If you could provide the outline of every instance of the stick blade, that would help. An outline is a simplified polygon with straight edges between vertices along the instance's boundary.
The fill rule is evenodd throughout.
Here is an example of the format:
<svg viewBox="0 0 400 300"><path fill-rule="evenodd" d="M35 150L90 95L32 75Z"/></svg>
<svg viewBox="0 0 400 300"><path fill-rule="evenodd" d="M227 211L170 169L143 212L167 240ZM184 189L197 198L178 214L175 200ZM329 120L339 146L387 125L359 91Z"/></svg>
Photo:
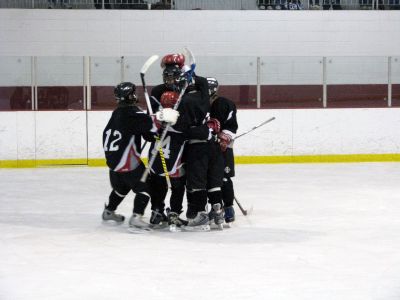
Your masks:
<svg viewBox="0 0 400 300"><path fill-rule="evenodd" d="M195 58L192 51L186 46L184 48L184 54L185 58L187 58L189 64L191 65L196 63Z"/></svg>
<svg viewBox="0 0 400 300"><path fill-rule="evenodd" d="M152 55L144 64L141 69L140 71L141 75L146 73L148 69L159 57L158 55Z"/></svg>

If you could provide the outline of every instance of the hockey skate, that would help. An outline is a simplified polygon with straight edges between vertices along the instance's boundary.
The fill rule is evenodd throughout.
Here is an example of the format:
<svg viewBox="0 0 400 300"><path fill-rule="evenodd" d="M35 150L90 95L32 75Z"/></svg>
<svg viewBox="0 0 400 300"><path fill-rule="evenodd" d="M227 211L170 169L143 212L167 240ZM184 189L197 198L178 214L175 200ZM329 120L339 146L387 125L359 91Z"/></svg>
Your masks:
<svg viewBox="0 0 400 300"><path fill-rule="evenodd" d="M112 211L106 208L104 208L104 210L102 214L102 219L103 221L108 223L109 222L114 222L120 224L124 222L125 218L124 216L120 214L116 214L115 211Z"/></svg>
<svg viewBox="0 0 400 300"><path fill-rule="evenodd" d="M157 209L152 211L150 219L150 227L153 229L163 229L168 227L168 219L164 212L159 212L161 211Z"/></svg>
<svg viewBox="0 0 400 300"><path fill-rule="evenodd" d="M200 212L199 211L194 219L187 220L189 221L188 222L187 226L184 226L183 228L188 231L210 231L209 218L207 212L203 211Z"/></svg>
<svg viewBox="0 0 400 300"><path fill-rule="evenodd" d="M172 232L177 232L181 231L181 227L184 226L188 225L188 221L179 218L179 214L174 212L170 212L168 215L168 220L169 230Z"/></svg>
<svg viewBox="0 0 400 300"><path fill-rule="evenodd" d="M225 221L226 223L230 223L235 221L235 211L233 207L234 206L228 206L230 207L225 207L224 210L224 215Z"/></svg>
<svg viewBox="0 0 400 300"><path fill-rule="evenodd" d="M134 233L143 233L150 232L153 230L150 228L150 224L146 223L143 219L143 215L137 214L138 213L133 213L129 221L129 227L128 231Z"/></svg>
<svg viewBox="0 0 400 300"><path fill-rule="evenodd" d="M217 226L219 230L223 230L224 217L224 213L222 209L221 208L221 204L219 203L215 204L213 204L212 208L208 216L209 216L209 221L211 226L211 222L214 221L215 225L217 225Z"/></svg>

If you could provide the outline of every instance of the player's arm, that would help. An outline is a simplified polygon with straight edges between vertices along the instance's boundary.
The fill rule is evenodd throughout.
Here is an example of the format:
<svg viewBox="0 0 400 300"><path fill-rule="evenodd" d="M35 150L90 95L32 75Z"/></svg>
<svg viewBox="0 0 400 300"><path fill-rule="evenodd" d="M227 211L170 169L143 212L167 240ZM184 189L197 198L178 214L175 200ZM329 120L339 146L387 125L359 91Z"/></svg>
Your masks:
<svg viewBox="0 0 400 300"><path fill-rule="evenodd" d="M221 123L221 131L218 135L219 145L220 143L221 149L222 151L226 151L227 147L230 146L234 139L235 138L238 127L236 115L237 111L235 104L231 101L230 100L226 100L225 102L224 100L225 105L222 109L224 113L224 121L222 125Z"/></svg>
<svg viewBox="0 0 400 300"><path fill-rule="evenodd" d="M159 102L164 91L165 91L165 87L163 83L162 85L158 85L152 88L151 93L150 101L153 112L154 112L158 111L160 106L160 102Z"/></svg>
<svg viewBox="0 0 400 300"><path fill-rule="evenodd" d="M224 110L224 115L225 115L223 123L221 125L221 131L223 132L230 133L233 139L235 136L238 128L237 117L237 111L236 107L232 101L226 103Z"/></svg>
<svg viewBox="0 0 400 300"><path fill-rule="evenodd" d="M193 139L202 140L206 140L209 138L209 134L210 132L208 127L205 123L204 125L198 126L194 126L190 127L185 131L185 135L186 139Z"/></svg>
<svg viewBox="0 0 400 300"><path fill-rule="evenodd" d="M206 78L199 76L195 75L194 78L196 90L200 91L202 93L203 97L205 97L209 98L208 82Z"/></svg>

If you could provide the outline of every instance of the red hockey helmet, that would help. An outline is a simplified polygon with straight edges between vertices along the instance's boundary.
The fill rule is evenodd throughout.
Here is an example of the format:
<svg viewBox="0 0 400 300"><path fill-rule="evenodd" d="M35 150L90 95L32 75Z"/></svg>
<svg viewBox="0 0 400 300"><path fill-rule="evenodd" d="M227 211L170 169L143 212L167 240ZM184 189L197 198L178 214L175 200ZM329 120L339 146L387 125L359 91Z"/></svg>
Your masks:
<svg viewBox="0 0 400 300"><path fill-rule="evenodd" d="M160 102L164 109L165 108L173 108L179 97L179 94L173 91L167 91L163 93L161 97Z"/></svg>
<svg viewBox="0 0 400 300"><path fill-rule="evenodd" d="M179 53L175 54L168 54L163 57L161 61L161 68L163 68L163 69L168 65L175 65L181 68L184 66L185 60L185 56L182 54Z"/></svg>

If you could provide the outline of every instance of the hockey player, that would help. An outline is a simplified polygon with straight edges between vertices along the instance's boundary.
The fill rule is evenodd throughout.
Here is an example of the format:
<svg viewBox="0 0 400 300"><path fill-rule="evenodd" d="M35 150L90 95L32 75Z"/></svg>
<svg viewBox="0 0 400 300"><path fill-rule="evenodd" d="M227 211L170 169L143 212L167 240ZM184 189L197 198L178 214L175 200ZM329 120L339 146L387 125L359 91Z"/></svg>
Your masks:
<svg viewBox="0 0 400 300"><path fill-rule="evenodd" d="M185 143L185 136L182 131L179 131L179 122L175 126L171 126L161 147L161 153L157 152L156 158L150 169L149 185L151 197L152 213L150 221L154 228L163 227L163 223L167 220L171 230L175 230L183 225L187 225L186 221L178 218L182 211L182 206L185 189L185 172L182 159ZM172 91L165 91L161 96L160 103L161 109L172 108L179 98L179 93ZM168 175L171 185L170 208L168 212L168 217L164 214L165 203L165 199L168 189L166 178ZM152 142L149 152L151 154L156 142ZM162 125L159 130L161 132L166 128ZM155 102L154 97L151 101Z"/></svg>
<svg viewBox="0 0 400 300"><path fill-rule="evenodd" d="M154 87L151 94L156 98L160 97L163 92L167 90L181 92L186 80L189 84L178 108L181 116L179 121L183 123L183 130L188 140L185 150L186 172L186 183L188 202L188 207L186 215L189 220L188 229L198 230L209 230L209 218L206 212L207 198L207 177L210 155L207 141L211 137L210 130L207 123L207 118L209 114L210 106L207 79L185 71L189 69L185 64L185 57L181 54L168 54L162 58L161 66L163 69L163 78L164 84Z"/></svg>
<svg viewBox="0 0 400 300"><path fill-rule="evenodd" d="M225 222L228 223L235 221L235 212L233 207L234 197L234 192L233 183L231 179L235 174L234 164L233 143L238 127L237 118L236 119L237 110L235 104L230 100L224 97L219 96L217 92L219 85L217 79L209 77L211 78L207 78L211 104L211 111L210 113L211 117L218 119L221 125L221 130L218 134L219 145L220 145L224 160L224 175L222 189L222 198L224 205L224 214Z"/></svg>
<svg viewBox="0 0 400 300"><path fill-rule="evenodd" d="M136 89L135 84L128 82L124 82L116 86L114 93L118 106L113 112L111 117L103 132L103 146L107 164L109 168L109 175L112 191L109 196L109 200L103 212L102 217L103 221L114 221L118 223L124 222L125 216L115 213L116 209L131 189L136 194L134 201L133 213L129 221L129 226L141 229L148 229L148 225L143 219L143 215L150 198L148 190L147 184L140 181L141 176L145 169L144 165L140 158L141 140L142 137L148 140L152 140L157 129L151 117L142 112L136 105L138 101L135 93ZM162 114L156 113L156 119L160 121L169 122L172 124L176 123L179 113L171 109L165 109Z"/></svg>
<svg viewBox="0 0 400 300"><path fill-rule="evenodd" d="M213 129L211 130L212 138L207 141L209 157L208 161L207 182L207 193L208 201L211 205L211 209L208 215L210 220L210 225L213 221L217 225L219 229L223 230L224 214L222 208L223 207L222 198L222 193L221 191L223 183L224 171L224 158L217 138L220 133L220 121L216 118L210 117L207 122L208 126Z"/></svg>

